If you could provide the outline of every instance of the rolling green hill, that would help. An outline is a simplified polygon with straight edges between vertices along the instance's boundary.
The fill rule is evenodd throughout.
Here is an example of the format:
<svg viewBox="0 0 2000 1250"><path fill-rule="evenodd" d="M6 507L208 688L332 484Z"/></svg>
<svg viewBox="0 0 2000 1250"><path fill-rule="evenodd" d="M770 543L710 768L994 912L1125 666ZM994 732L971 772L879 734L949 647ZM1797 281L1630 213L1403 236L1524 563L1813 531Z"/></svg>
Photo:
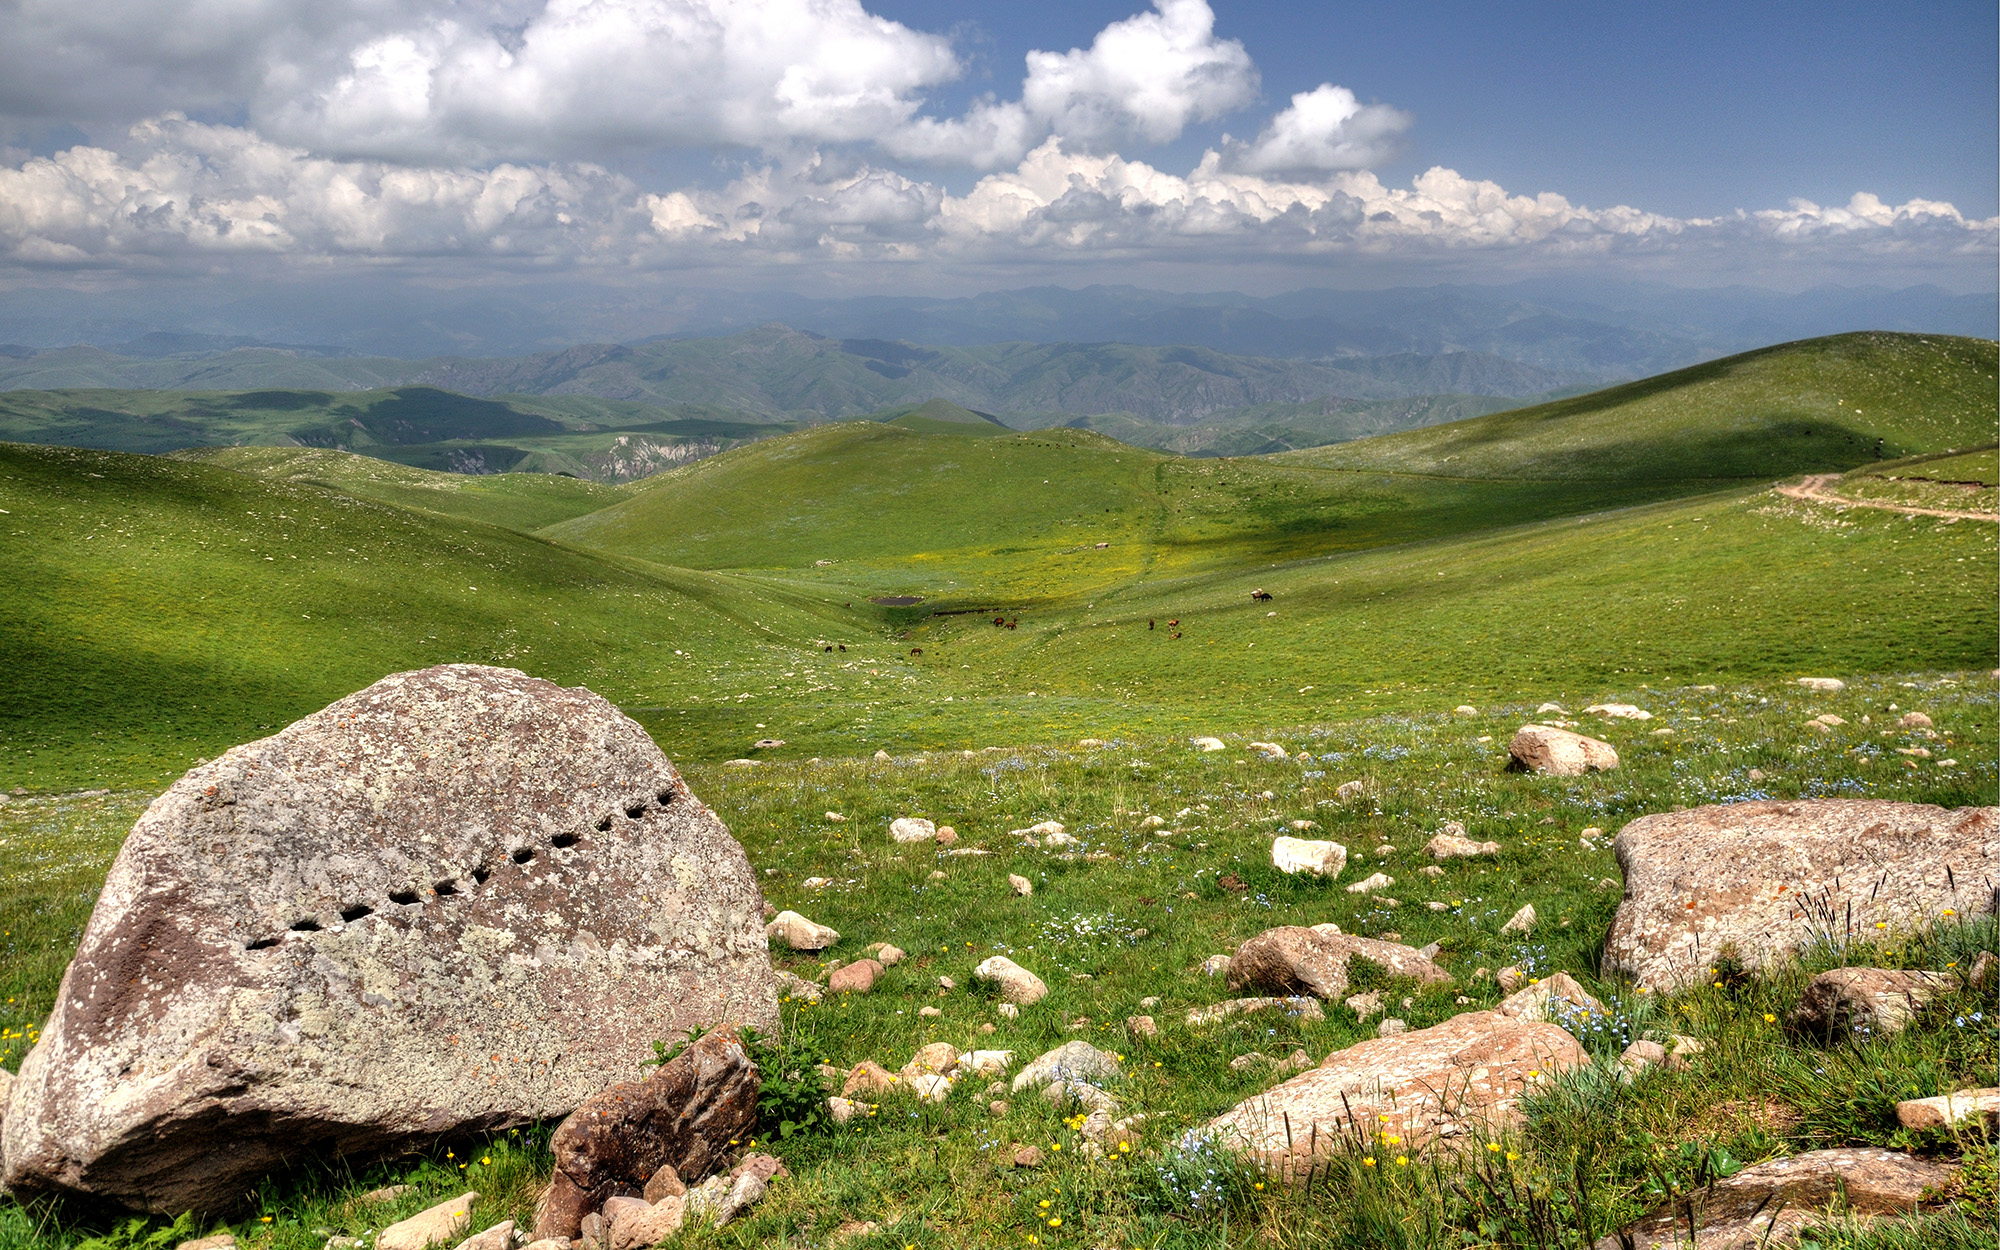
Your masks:
<svg viewBox="0 0 2000 1250"><path fill-rule="evenodd" d="M922 433L938 433L980 436L1009 433L1011 428L990 414L975 412L941 398L934 398L920 405L890 410L873 418L888 424Z"/></svg>
<svg viewBox="0 0 2000 1250"><path fill-rule="evenodd" d="M504 662L599 689L642 719L674 755L696 760L742 754L754 738L784 738L783 755L1046 740L1055 735L1269 725L1437 699L1577 697L1607 686L1741 674L1992 667L1996 627L1995 527L1793 502L1746 478L1770 462L1834 473L1870 456L1848 434L1918 453L1993 441L1992 345L1875 337L1794 344L1602 396L1348 445L1337 468L1329 451L1242 460L1185 460L1069 429L970 437L867 421L771 437L623 489L545 476L448 477L313 448L229 449L182 460L0 444L0 726L1 784L45 787L106 778L153 779L396 669L450 659ZM1572 473L1562 448L1621 448ZM1859 406L1839 436L1818 429L1831 413ZM1412 464L1480 470L1478 477L1410 470ZM1795 420L1796 438L1764 437Z"/></svg>
<svg viewBox="0 0 2000 1250"><path fill-rule="evenodd" d="M203 463L266 479L316 485L381 502L528 531L604 508L626 497L624 488L555 474L523 473L480 475L430 471L370 457L317 448L275 447L197 448L169 453L171 459Z"/></svg>
<svg viewBox="0 0 2000 1250"><path fill-rule="evenodd" d="M1992 340L1872 333L1842 335L1775 346L1577 397L1355 444L1297 452L1287 460L1326 467L1437 474L1466 478L1527 477L1552 480L1764 479L1993 442L1996 431L1996 362L2000 349Z"/></svg>

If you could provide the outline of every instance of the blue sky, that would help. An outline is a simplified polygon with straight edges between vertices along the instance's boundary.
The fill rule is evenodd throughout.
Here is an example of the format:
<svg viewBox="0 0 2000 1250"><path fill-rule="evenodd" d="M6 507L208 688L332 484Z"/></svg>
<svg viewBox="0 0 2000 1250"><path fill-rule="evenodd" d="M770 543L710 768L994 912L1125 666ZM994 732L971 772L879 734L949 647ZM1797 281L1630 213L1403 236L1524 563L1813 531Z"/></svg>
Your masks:
<svg viewBox="0 0 2000 1250"><path fill-rule="evenodd" d="M1991 291L2000 250L2000 20L1992 3L1314 4L1220 0L1023 0L1005 5L909 0L98 0L0 0L10 37L0 48L0 229L0 282L144 281L149 274L397 271L468 282L531 271L840 289L951 289L1122 278L1215 290L1581 275L1703 284L1928 283Z"/></svg>
<svg viewBox="0 0 2000 1250"><path fill-rule="evenodd" d="M1867 188L1898 204L1913 197L1945 200L1983 218L2000 210L2000 5L1955 0L1919 5L1845 2L1665 3L1293 3L1217 1L1217 33L1240 39L1258 62L1266 97L1275 100L1330 80L1415 114L1405 157L1379 167L1386 179L1403 180L1436 163L1515 187L1555 188L1584 203L1631 203L1682 216L1775 205L1795 196L1830 202ZM884 0L873 11L913 25L946 31L963 23L986 76L963 85L991 89L1017 74L1030 47L1079 44L1135 8L1128 0L1026 0L1010 5ZM1225 122L1175 145L1187 165Z"/></svg>

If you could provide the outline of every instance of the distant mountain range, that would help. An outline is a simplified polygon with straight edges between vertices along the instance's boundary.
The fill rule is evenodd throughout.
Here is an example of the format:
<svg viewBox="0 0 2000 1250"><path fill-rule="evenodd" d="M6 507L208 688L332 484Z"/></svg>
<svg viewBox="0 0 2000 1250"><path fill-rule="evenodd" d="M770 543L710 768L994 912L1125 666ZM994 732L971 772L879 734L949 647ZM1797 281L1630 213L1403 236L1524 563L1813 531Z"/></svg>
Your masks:
<svg viewBox="0 0 2000 1250"><path fill-rule="evenodd" d="M811 422L854 417L940 398L1020 427L1069 423L1072 418L1119 414L1155 425L1192 425L1246 408L1435 396L1528 397L1588 385L1592 375L1524 364L1488 353L1397 354L1317 360L1235 355L1207 348L1103 343L1006 343L977 346L928 346L883 339L832 339L777 324L723 337L657 340L634 345L594 344L514 358L449 357L415 361L317 354L280 348L237 346L140 358L86 346L15 354L0 360L0 390L343 391L426 385L468 396L580 396L653 405L689 406L738 419Z"/></svg>
<svg viewBox="0 0 2000 1250"><path fill-rule="evenodd" d="M1890 330L1993 338L2000 334L2000 297L1991 289L1967 296L1928 286L1900 289L1827 287L1794 294L1739 287L1693 290L1652 283L1544 279L1501 286L1442 285L1367 291L1312 289L1265 297L1228 293L1179 293L1124 286L1038 287L957 297L879 296L827 299L786 293L707 291L658 284L619 286L552 279L522 285L443 290L383 276L241 286L194 282L149 284L143 291L81 292L54 285L0 289L0 344L0 356L90 342L130 358L159 359L252 346L278 346L296 356L509 357L556 351L578 343L638 344L659 337L722 337L774 321L833 339L878 339L941 348L1003 343L1183 346L1265 358L1332 359L1355 356L1485 354L1563 374L1619 381L1760 346L1852 330Z"/></svg>

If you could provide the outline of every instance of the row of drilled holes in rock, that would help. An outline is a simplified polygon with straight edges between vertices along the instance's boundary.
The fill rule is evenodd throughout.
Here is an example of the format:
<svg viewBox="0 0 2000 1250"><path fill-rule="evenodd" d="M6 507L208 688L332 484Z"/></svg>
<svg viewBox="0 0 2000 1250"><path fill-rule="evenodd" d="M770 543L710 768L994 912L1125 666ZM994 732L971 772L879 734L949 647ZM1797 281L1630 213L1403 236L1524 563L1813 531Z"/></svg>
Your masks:
<svg viewBox="0 0 2000 1250"><path fill-rule="evenodd" d="M342 909L340 915L342 923L354 923L374 913L375 907L357 903ZM436 898L448 898L460 894L459 881L453 877L436 882L431 892ZM404 890L388 894L388 901L399 906L417 905L423 901L420 891ZM322 927L316 917L308 917L290 924L288 932L317 933ZM566 849L576 846L581 840L580 834L564 833L551 838L552 849ZM253 940L245 946L249 952L275 947L285 935L280 934ZM534 860L536 852L531 848L523 847L515 850L508 857L513 863L524 867ZM492 873L491 866L482 864L470 873L475 885L483 885ZM623 808L628 819L642 819L648 806L642 801ZM597 832L610 832L613 817L607 814L596 823ZM673 801L674 793L666 790L657 796L659 806L664 809Z"/></svg>

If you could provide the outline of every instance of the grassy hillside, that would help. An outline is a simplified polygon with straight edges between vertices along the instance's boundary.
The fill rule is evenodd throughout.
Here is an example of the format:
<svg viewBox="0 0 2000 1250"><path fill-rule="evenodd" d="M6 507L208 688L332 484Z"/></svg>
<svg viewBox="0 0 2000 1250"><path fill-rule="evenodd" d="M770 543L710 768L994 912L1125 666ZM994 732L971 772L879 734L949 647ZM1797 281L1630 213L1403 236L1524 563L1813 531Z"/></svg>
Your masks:
<svg viewBox="0 0 2000 1250"><path fill-rule="evenodd" d="M1349 445L1296 453L1290 460L1326 467L1475 477L1526 477L1555 480L1767 479L1800 472L1851 468L1873 460L1990 444L1996 437L1996 343L1985 340L1894 334L1849 334L1776 346L1570 399Z"/></svg>
<svg viewBox="0 0 2000 1250"><path fill-rule="evenodd" d="M1064 414L1015 420L1023 429L1057 425L1096 431L1128 444L1184 455L1213 456L1268 455L1473 417L1518 407L1517 401L1484 396L1439 394L1380 400L1329 399L1297 403L1258 405L1212 413L1192 424L1172 425L1143 421L1129 414L1117 413L1071 418Z"/></svg>
<svg viewBox="0 0 2000 1250"><path fill-rule="evenodd" d="M786 570L828 585L859 585L868 594L945 595L998 606L1064 601L1134 579L1352 550L1615 506L1700 488L1698 484L1438 482L1387 474L1337 473L1275 460L1189 460L1122 445L1090 432L1059 430L977 439L870 424L839 424L777 438L662 475L616 506L553 527L548 534L562 541L689 567Z"/></svg>
<svg viewBox="0 0 2000 1250"><path fill-rule="evenodd" d="M632 702L656 702L744 680L740 669L783 671L820 654L813 642L821 633L858 634L860 625L795 597L721 577L630 565L569 550L496 526L385 503L303 481L263 479L208 465L90 451L0 444L0 698L0 782L41 790L119 777L155 785L200 756L268 730L390 671L451 659L511 664ZM435 498L493 514L552 507L538 483L509 500L510 483L496 492L438 492ZM403 482L369 487L405 499L426 488Z"/></svg>
<svg viewBox="0 0 2000 1250"><path fill-rule="evenodd" d="M1011 432L1010 427L989 414L972 411L944 399L936 398L914 406L888 410L874 418L888 424L922 433L989 435Z"/></svg>
<svg viewBox="0 0 2000 1250"><path fill-rule="evenodd" d="M1796 345L1681 378L1699 421L1664 403L1669 387L1594 409L1619 444L1650 450L1606 465L1634 476L1534 479L1551 459L1551 431L1590 428L1584 417L1480 419L1424 435L1480 446L1490 477L1326 468L1304 456L1194 461L1131 448L1079 430L973 437L854 422L772 438L620 491L548 477L448 478L317 451L236 449L193 463L8 446L0 639L19 660L4 678L6 743L35 747L11 765L73 778L154 773L297 715L388 670L446 659L504 660L604 690L690 759L736 755L761 736L787 739L781 755L1044 740L1050 735L1299 721L1418 698L1477 698L1508 689L1583 695L1604 684L1809 671L1992 667L1996 632L1994 528L1786 501L1754 485L1715 493L1745 462L1712 455L1725 408L1754 429L1772 375L1831 377L1885 436L1937 448L1969 441L1990 350L1895 339ZM1855 352L1884 351L1906 371L1869 391ZM1350 448L1365 463L1407 462L1406 434ZM1849 451L1814 438L1806 468L1838 471ZM1901 387L1902 407L1868 407Z"/></svg>
<svg viewBox="0 0 2000 1250"><path fill-rule="evenodd" d="M609 506L627 496L623 488L554 474L524 473L481 475L429 471L370 457L317 448L269 447L222 447L170 452L171 459L203 463L266 479L318 485L364 498L528 532Z"/></svg>

